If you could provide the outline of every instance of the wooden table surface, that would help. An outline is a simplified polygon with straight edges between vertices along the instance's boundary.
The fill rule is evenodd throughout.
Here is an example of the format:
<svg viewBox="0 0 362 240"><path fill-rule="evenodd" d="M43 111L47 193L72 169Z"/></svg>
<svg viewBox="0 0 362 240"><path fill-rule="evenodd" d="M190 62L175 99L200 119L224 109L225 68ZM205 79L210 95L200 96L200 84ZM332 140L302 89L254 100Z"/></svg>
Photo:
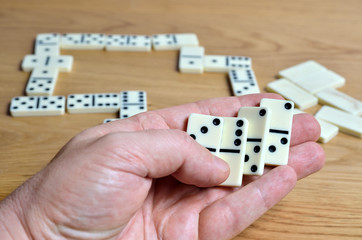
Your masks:
<svg viewBox="0 0 362 240"><path fill-rule="evenodd" d="M20 64L24 56L32 53L36 34L53 32L64 33L78 32L82 33L129 34L181 33L186 32L196 33L207 54L235 55L252 57L254 70L262 91L268 82L273 81L279 70L310 59L315 60L346 78L346 84L340 90L362 101L361 71L362 67L362 1L317 1L313 0L293 1L284 0L272 1L236 1L198 0L176 1L159 0L155 1L140 0L128 1L97 1L93 0L81 1L59 0L46 1L34 0L0 0L0 200L4 198L18 186L47 164L61 147L73 136L84 129L101 123L104 118L117 117L117 114L77 114L52 117L32 117L14 118L9 115L9 104L12 97L23 95L29 74L20 70ZM299 182L290 194L242 233L236 239L362 239L362 140L342 133L323 146L326 153L326 164L322 171ZM138 89L148 91L148 109L153 110L209 98L232 95L226 74L220 73L206 73L199 75L180 74L177 70L178 51L136 53L93 51L65 51L61 54L73 55L75 60L72 73L60 73L54 95L66 95L72 93L115 92ZM313 113L320 107L314 107L306 111Z"/></svg>

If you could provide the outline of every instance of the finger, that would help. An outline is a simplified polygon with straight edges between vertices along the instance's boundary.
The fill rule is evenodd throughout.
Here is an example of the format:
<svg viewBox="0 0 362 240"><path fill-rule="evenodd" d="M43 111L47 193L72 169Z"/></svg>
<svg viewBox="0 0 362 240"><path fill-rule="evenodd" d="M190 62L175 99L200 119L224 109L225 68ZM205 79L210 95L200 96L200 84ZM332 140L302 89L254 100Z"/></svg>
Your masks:
<svg viewBox="0 0 362 240"><path fill-rule="evenodd" d="M296 173L298 180L308 176L313 173L317 172L324 166L325 160L325 154L323 148L318 144L314 142L307 142L291 147L289 153L288 166L292 167ZM243 178L243 185L246 185L253 181L257 180L261 176L249 176L245 175ZM276 167L268 166L264 166L264 174L266 174L270 171Z"/></svg>
<svg viewBox="0 0 362 240"><path fill-rule="evenodd" d="M199 225L199 213L207 206L213 202L231 193L234 189L230 188L221 187L205 188L194 187L176 182L178 180L168 178L158 179L156 183L157 194L154 195L153 200L153 212L158 219L162 218L165 223L160 230L159 233L162 239L198 239ZM159 186L163 186L161 188L157 188ZM166 201L163 199L169 199Z"/></svg>
<svg viewBox="0 0 362 240"><path fill-rule="evenodd" d="M262 215L269 209L278 202L292 190L296 183L296 176L294 170L288 166L281 166L271 170L269 173L264 175L255 181L235 192L219 200L205 208L200 214L199 226L200 230L200 239L218 239L230 239L235 236L247 227Z"/></svg>
<svg viewBox="0 0 362 240"><path fill-rule="evenodd" d="M324 151L320 145L314 142L306 142L301 144L294 146L290 148L290 153L288 163L288 165L292 167L296 173L298 180L320 170L324 165L325 160L325 156Z"/></svg>
<svg viewBox="0 0 362 240"><path fill-rule="evenodd" d="M171 175L183 183L195 185L201 187L206 187L218 185L226 179L229 173L229 168L226 162L215 156L199 144L185 132L178 130L149 130L145 131L122 133L115 133L109 134L96 141L97 146L92 148L99 149L104 152L113 159L112 164L117 165L112 167L128 173L134 174L144 178L159 178Z"/></svg>
<svg viewBox="0 0 362 240"><path fill-rule="evenodd" d="M228 97L203 100L195 103L191 103L173 107L143 113L126 119L114 121L91 128L84 131L80 134L79 138L99 137L112 132L125 131L133 131L153 129L169 129L167 128L185 130L186 128L188 116L192 113L197 113L218 116L235 116L240 107L245 106L258 106L262 98L267 98L284 99L280 96L272 93L264 93L262 94L253 94L236 97Z"/></svg>
<svg viewBox="0 0 362 240"><path fill-rule="evenodd" d="M319 138L320 134L320 126L318 122L314 117L313 115L302 113L304 114L297 114L293 116L292 130L291 141L290 145L293 146L306 142L311 141L315 141Z"/></svg>

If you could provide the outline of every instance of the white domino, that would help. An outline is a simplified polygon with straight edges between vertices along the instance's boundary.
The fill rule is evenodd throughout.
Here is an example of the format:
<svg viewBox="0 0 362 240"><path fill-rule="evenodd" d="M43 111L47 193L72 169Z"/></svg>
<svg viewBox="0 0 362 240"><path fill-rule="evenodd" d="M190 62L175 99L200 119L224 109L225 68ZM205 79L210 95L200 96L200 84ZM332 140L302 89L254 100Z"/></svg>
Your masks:
<svg viewBox="0 0 362 240"><path fill-rule="evenodd" d="M34 54L37 55L59 55L60 53L60 34L54 33L44 33L42 34L38 34L35 41Z"/></svg>
<svg viewBox="0 0 362 240"><path fill-rule="evenodd" d="M251 59L250 57L240 56L233 56L211 55L205 55L204 60L204 71L207 72L228 72L229 70L238 69L251 68L252 66Z"/></svg>
<svg viewBox="0 0 362 240"><path fill-rule="evenodd" d="M303 89L299 87L293 83L285 79L281 79L271 82L266 86L266 90L270 92L275 92L281 95L285 98L294 102L296 106L302 110L313 106L317 105L318 101L318 99L314 96Z"/></svg>
<svg viewBox="0 0 362 240"><path fill-rule="evenodd" d="M34 68L31 74L26 87L26 94L29 96L49 96L53 94L54 89L58 76L58 70L54 68L40 67L38 68Z"/></svg>
<svg viewBox="0 0 362 240"><path fill-rule="evenodd" d="M261 100L260 105L262 107L264 107L271 111L270 118L270 125L267 136L267 144L265 156L265 164L270 165L287 165L288 161L289 154L289 150L291 134L293 117L294 107L294 103L291 101L271 99L266 98Z"/></svg>
<svg viewBox="0 0 362 240"><path fill-rule="evenodd" d="M224 186L231 186L236 187L241 186L242 182L244 163L246 142L248 129L248 122L246 118L223 117L223 121L224 123L223 127L221 140L219 153L216 155L228 163L230 169L230 173L228 178L220 185Z"/></svg>
<svg viewBox="0 0 362 240"><path fill-rule="evenodd" d="M68 95L67 102L67 109L68 113L111 113L118 112L120 107L119 93L94 93L92 94L72 94Z"/></svg>
<svg viewBox="0 0 362 240"><path fill-rule="evenodd" d="M230 70L229 73L229 77L233 91L234 95L237 96L245 95L247 94L260 93L260 90L254 73L252 69L240 69L238 70Z"/></svg>
<svg viewBox="0 0 362 240"><path fill-rule="evenodd" d="M293 114L293 115L305 113L305 112L299 109L295 108L294 107Z"/></svg>
<svg viewBox="0 0 362 240"><path fill-rule="evenodd" d="M270 114L269 109L261 107L241 107L238 113L238 117L242 117L247 119L249 123L248 129L248 133L246 145L244 165L244 175L262 175L264 170L264 165L266 148L267 144L267 134L269 129L270 121Z"/></svg>
<svg viewBox="0 0 362 240"><path fill-rule="evenodd" d="M92 33L70 33L66 34L61 35L61 48L64 49L83 50L81 49L92 50L101 50L105 47L105 43L106 37L104 34Z"/></svg>
<svg viewBox="0 0 362 240"><path fill-rule="evenodd" d="M345 112L328 106L323 106L315 115L316 118L330 123L338 127L340 132L343 132L357 137L362 138L362 118Z"/></svg>
<svg viewBox="0 0 362 240"><path fill-rule="evenodd" d="M203 73L203 65L204 51L204 47L195 46L193 47L183 47L180 49L179 60L179 71L183 73Z"/></svg>
<svg viewBox="0 0 362 240"><path fill-rule="evenodd" d="M332 88L329 88L324 90L317 93L316 94L317 98L318 98L320 103L324 105L329 105L354 115L358 116L362 114L362 102L352 97L337 90Z"/></svg>
<svg viewBox="0 0 362 240"><path fill-rule="evenodd" d="M140 113L148 111L147 110L147 93L144 91L122 91L120 94L120 119L122 119L127 118Z"/></svg>
<svg viewBox="0 0 362 240"><path fill-rule="evenodd" d="M73 56L63 55L58 56L52 55L26 55L23 60L22 63L22 69L27 72L31 71L35 68L39 68L44 67L57 69L61 72L70 72L72 68L73 62Z"/></svg>
<svg viewBox="0 0 362 240"><path fill-rule="evenodd" d="M319 123L321 131L320 136L318 140L318 142L323 143L327 143L337 135L339 131L338 127L323 120L316 118L316 119ZM294 108L293 114L292 115L306 113L298 109Z"/></svg>
<svg viewBox="0 0 362 240"><path fill-rule="evenodd" d="M65 110L65 96L20 96L18 97L14 97L11 102L10 107L10 111L11 115L15 117L26 116L47 116L60 115L64 114Z"/></svg>
<svg viewBox="0 0 362 240"><path fill-rule="evenodd" d="M321 132L318 142L323 143L327 143L337 135L339 131L338 127L323 120L316 118L319 123L321 130Z"/></svg>
<svg viewBox="0 0 362 240"><path fill-rule="evenodd" d="M145 52L151 51L151 38L150 36L140 35L107 35L105 39L105 49L108 51L147 51Z"/></svg>
<svg viewBox="0 0 362 240"><path fill-rule="evenodd" d="M290 80L294 82L298 81L301 78L313 73L313 74L318 72L320 71L324 71L328 70L325 67L313 60L308 60L310 61L303 62L299 64L290 67L281 71L280 71L278 75L283 78Z"/></svg>
<svg viewBox="0 0 362 240"><path fill-rule="evenodd" d="M120 119L118 118L106 118L108 119L104 119L103 123L107 123L112 122Z"/></svg>
<svg viewBox="0 0 362 240"><path fill-rule="evenodd" d="M297 78L293 82L304 89L305 90L313 94L328 88L337 88L343 86L345 83L345 78L329 70L324 70L309 74L308 75Z"/></svg>
<svg viewBox="0 0 362 240"><path fill-rule="evenodd" d="M345 83L345 78L332 71L328 69L316 62L312 60L310 60L291 67L283 70L279 72L279 76L291 81L305 90L313 94L318 92L327 88L337 88L343 86Z"/></svg>
<svg viewBox="0 0 362 240"><path fill-rule="evenodd" d="M190 33L184 33L180 34L157 34L152 36L152 43L154 50L179 50L181 47L186 46L198 46L199 42L196 34Z"/></svg>
<svg viewBox="0 0 362 240"><path fill-rule="evenodd" d="M223 118L207 115L192 113L189 117L187 127L187 133L201 145L208 149L212 154L218 155L220 151L220 147L223 129L224 122Z"/></svg>

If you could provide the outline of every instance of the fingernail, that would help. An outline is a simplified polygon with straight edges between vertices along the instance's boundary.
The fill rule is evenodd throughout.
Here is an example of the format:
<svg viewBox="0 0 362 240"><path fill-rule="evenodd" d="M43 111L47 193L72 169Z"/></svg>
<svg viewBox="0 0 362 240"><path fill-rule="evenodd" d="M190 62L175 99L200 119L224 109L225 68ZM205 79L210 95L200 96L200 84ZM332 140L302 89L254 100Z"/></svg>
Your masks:
<svg viewBox="0 0 362 240"><path fill-rule="evenodd" d="M218 157L214 156L214 160L215 164L216 167L223 172L228 172L229 170L229 166L227 162Z"/></svg>

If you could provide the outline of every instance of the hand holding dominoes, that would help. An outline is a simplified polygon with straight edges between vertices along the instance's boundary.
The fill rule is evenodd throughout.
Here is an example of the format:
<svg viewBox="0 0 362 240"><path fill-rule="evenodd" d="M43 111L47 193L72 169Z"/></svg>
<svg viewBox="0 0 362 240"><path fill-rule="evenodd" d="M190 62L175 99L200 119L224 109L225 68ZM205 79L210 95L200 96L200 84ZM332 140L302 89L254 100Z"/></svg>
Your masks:
<svg viewBox="0 0 362 240"><path fill-rule="evenodd" d="M31 178L8 199L0 203L0 226L13 212L16 220L25 215L30 219L36 218L39 224L28 224L26 219L20 219L18 226L12 220L10 228L27 225L32 227L31 232L47 235L57 238L56 234L73 238L110 238L115 237L128 239L143 238L136 234L148 232L150 226L157 226L151 232L155 238L165 237L173 240L181 235L189 239L197 235L200 239L223 238L231 238L249 225L285 196L295 186L296 180L304 177L320 169L323 164L323 150L314 142L319 136L318 124L311 115L299 114L294 116L292 137L285 122L287 113L292 109L288 101L261 99L276 96L267 94L257 94L240 97L235 97L207 100L180 106L143 113L141 121L126 119L96 126L86 130L71 140L39 174ZM232 185L234 181L241 181L242 175L239 170L246 169L260 171L263 167L262 162L268 160L259 158L262 151L276 153L280 150L285 151L286 143L290 143L289 159L288 166L281 166L273 169L266 167L263 176L256 178L244 176L242 188L214 188L219 184ZM15 107L20 111L29 108L41 109L49 103L53 103L54 108L63 103L66 98L34 97L30 99L17 98ZM111 95L74 95L75 108L97 108L104 106L97 106L115 98ZM131 103L141 99L141 93L137 92L123 98ZM184 131L187 119L192 111L188 129L195 141ZM268 141L261 135L265 132L276 135ZM59 231L55 232L47 226L59 225ZM240 116L232 117L241 105ZM268 122L270 127L264 129L259 126ZM134 219L143 219L147 215L147 224ZM64 215L59 209L67 211L70 215ZM188 224L171 224L181 222L186 220ZM79 231L80 218L83 230ZM209 150L196 142L202 142ZM245 161L247 154L249 158L247 165ZM276 123L273 116L279 117ZM227 177L230 165L230 178ZM268 106L269 101L276 104ZM20 210L24 214L16 214ZM0 231L0 239L2 235L4 231ZM99 226L105 226L100 231ZM122 228L113 226L127 226Z"/></svg>
<svg viewBox="0 0 362 240"><path fill-rule="evenodd" d="M234 118L228 117L217 117L199 114L191 114L188 122L187 133L199 143L208 149L212 153L226 161L230 167L230 174L227 180L220 185L229 186L241 186L243 174L248 175L263 175L264 164L273 165L285 165L288 163L290 140L292 125L294 104L290 101L265 98L261 100L260 107L241 107L238 113L238 117Z"/></svg>

